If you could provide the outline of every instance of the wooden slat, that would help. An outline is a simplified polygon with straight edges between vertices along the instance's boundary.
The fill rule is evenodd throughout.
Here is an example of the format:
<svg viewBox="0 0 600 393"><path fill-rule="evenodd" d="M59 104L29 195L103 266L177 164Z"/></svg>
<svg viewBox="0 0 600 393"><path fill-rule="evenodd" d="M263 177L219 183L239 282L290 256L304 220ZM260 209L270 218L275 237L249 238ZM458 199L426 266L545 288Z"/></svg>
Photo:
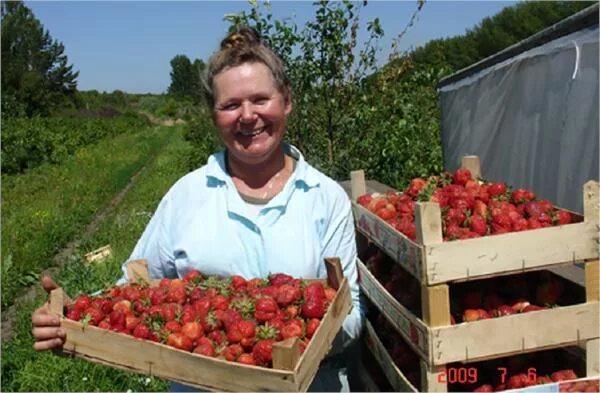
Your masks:
<svg viewBox="0 0 600 393"><path fill-rule="evenodd" d="M420 281L423 280L422 273L422 247L409 239L401 233L396 230L386 222L358 204L353 203L353 209L356 227L361 232L376 244L394 260Z"/></svg>
<svg viewBox="0 0 600 393"><path fill-rule="evenodd" d="M67 332L67 340L63 348L66 353L70 352L91 361L106 364L118 368L177 381L192 386L221 390L242 391L266 391L275 390L288 391L296 389L292 372L238 364L201 356L189 352L177 350L162 344L138 340L131 336L90 326L83 328L79 322L64 320L60 324Z"/></svg>
<svg viewBox="0 0 600 393"><path fill-rule="evenodd" d="M427 245L443 243L442 230L441 212L439 205L433 202L417 202L415 210L415 218L417 243Z"/></svg>
<svg viewBox="0 0 600 393"><path fill-rule="evenodd" d="M330 350L334 339L342 325L346 317L352 308L352 302L348 280L344 278L337 292L336 296L330 305L328 311L321 321L320 325L311 340L304 353L298 362L295 370L296 383L298 390L303 391L307 390L317 371L317 366L320 362Z"/></svg>
<svg viewBox="0 0 600 393"><path fill-rule="evenodd" d="M588 340L586 344L586 377L596 376L600 376L600 338L595 338L597 339Z"/></svg>
<svg viewBox="0 0 600 393"><path fill-rule="evenodd" d="M301 355L299 343L299 339L295 337L283 341L274 343L272 352L273 362L273 368L283 370L294 370L297 363Z"/></svg>
<svg viewBox="0 0 600 393"><path fill-rule="evenodd" d="M365 321L365 327L364 338L367 346L377 361L390 384L396 391L403 392L416 392L418 391L408 380L403 374L401 370L397 367L381 341L378 337L373 327L369 321Z"/></svg>
<svg viewBox="0 0 600 393"><path fill-rule="evenodd" d="M597 259L595 260L586 262L585 267L585 280L586 298L588 302L595 301L600 301L600 293L599 288L600 284L599 282L600 278L599 271L599 260Z"/></svg>
<svg viewBox="0 0 600 393"><path fill-rule="evenodd" d="M516 354L538 349L575 344L598 337L599 333L598 329L599 323L598 302L587 303L483 320L436 328L431 329L432 339L432 352L433 364L440 365L458 361L470 361ZM511 332L506 334L495 334L498 332Z"/></svg>
<svg viewBox="0 0 600 393"><path fill-rule="evenodd" d="M474 155L468 156L463 156L461 160L461 167L469 170L473 178L476 179L481 177L481 173L480 158Z"/></svg>
<svg viewBox="0 0 600 393"><path fill-rule="evenodd" d="M448 285L444 284L433 286L421 286L421 293L423 316L423 320L427 326L432 327L451 325L450 316L450 309L449 290Z"/></svg>
<svg viewBox="0 0 600 393"><path fill-rule="evenodd" d="M325 258L325 262L327 273L327 284L331 287L337 289L339 288L343 279L343 273L341 265L341 262L339 258L335 257L336 258Z"/></svg>
<svg viewBox="0 0 600 393"><path fill-rule="evenodd" d="M430 334L425 324L401 304L393 298L369 271L363 263L359 260L358 267L361 278L360 285L363 292L390 322L422 359L429 359L430 348L429 339Z"/></svg>
<svg viewBox="0 0 600 393"><path fill-rule="evenodd" d="M583 191L583 198L584 220L586 223L594 228L596 232L600 231L600 183L595 181L589 181L584 184Z"/></svg>
<svg viewBox="0 0 600 393"><path fill-rule="evenodd" d="M52 290L50 294L49 303L49 309L50 313L61 316L65 315L63 312L65 304L67 304L68 299L65 293L62 288L57 288Z"/></svg>
<svg viewBox="0 0 600 393"><path fill-rule="evenodd" d="M426 258L427 268L426 273L426 281L428 285L464 279L470 279L498 273L503 273L523 271L548 267L562 263L574 263L578 261L597 257L598 253L597 243L598 233L585 223L573 224L471 239L447 242L425 246L424 254Z"/></svg>
<svg viewBox="0 0 600 393"><path fill-rule="evenodd" d="M97 262L99 262L103 260L109 256L112 255L112 250L110 245L106 245L104 246L99 248L84 255L85 258L88 263Z"/></svg>
<svg viewBox="0 0 600 393"><path fill-rule="evenodd" d="M351 197L353 201L356 201L358 197L367 193L365 178L365 174L363 170L358 170L356 171L352 171L350 175L351 180Z"/></svg>

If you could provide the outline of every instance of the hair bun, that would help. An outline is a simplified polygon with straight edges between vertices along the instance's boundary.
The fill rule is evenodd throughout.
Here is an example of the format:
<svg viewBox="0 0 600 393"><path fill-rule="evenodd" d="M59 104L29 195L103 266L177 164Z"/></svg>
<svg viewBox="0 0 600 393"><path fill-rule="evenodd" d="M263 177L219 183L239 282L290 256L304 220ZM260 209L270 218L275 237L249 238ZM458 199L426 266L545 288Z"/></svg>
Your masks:
<svg viewBox="0 0 600 393"><path fill-rule="evenodd" d="M247 47L260 44L261 41L257 31L249 27L241 27L236 31L229 34L226 38L222 40L221 45L221 49L238 48Z"/></svg>

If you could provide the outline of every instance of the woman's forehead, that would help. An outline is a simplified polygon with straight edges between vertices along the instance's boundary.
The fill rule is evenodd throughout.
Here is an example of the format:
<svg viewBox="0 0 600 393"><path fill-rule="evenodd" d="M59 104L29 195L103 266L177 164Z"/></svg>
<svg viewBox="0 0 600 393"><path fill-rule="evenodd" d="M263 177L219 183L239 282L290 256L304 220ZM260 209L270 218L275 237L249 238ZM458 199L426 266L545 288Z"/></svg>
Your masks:
<svg viewBox="0 0 600 393"><path fill-rule="evenodd" d="M215 76L214 81L214 90L217 96L223 95L226 96L244 94L255 94L262 91L271 91L276 88L273 76L269 68L265 64L253 62L255 63L246 63L236 66L227 68Z"/></svg>

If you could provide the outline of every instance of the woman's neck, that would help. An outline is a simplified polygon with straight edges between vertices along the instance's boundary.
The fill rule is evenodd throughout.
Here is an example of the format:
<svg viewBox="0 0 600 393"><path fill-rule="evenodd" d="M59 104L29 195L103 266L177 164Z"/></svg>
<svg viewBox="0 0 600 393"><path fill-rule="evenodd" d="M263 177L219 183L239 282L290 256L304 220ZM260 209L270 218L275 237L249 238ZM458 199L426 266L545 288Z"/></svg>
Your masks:
<svg viewBox="0 0 600 393"><path fill-rule="evenodd" d="M241 180L247 187L254 189L258 189L265 186L267 184L276 176L284 175L280 172L284 172L286 168L286 157L282 147L279 147L266 161L255 165L250 165L237 161L232 155L228 153L227 156L229 172L233 179Z"/></svg>

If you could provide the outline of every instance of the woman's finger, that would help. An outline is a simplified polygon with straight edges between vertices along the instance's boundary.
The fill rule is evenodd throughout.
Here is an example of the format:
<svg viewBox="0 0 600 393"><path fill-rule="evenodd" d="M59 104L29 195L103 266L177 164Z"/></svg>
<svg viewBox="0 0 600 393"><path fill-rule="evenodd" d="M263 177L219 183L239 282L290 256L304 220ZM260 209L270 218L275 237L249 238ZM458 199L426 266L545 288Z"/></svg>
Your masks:
<svg viewBox="0 0 600 393"><path fill-rule="evenodd" d="M32 333L34 337L37 341L42 341L59 338L60 339L65 339L66 335L65 331L59 327L36 327L32 329Z"/></svg>
<svg viewBox="0 0 600 393"><path fill-rule="evenodd" d="M50 349L56 348L60 348L64 343L63 339L58 338L54 338L54 339L45 340L41 341L36 341L33 345L33 349L37 351L49 350Z"/></svg>
<svg viewBox="0 0 600 393"><path fill-rule="evenodd" d="M33 327L46 326L60 326L60 318L56 315L51 314L48 310L47 305L40 308L33 313L31 319Z"/></svg>

